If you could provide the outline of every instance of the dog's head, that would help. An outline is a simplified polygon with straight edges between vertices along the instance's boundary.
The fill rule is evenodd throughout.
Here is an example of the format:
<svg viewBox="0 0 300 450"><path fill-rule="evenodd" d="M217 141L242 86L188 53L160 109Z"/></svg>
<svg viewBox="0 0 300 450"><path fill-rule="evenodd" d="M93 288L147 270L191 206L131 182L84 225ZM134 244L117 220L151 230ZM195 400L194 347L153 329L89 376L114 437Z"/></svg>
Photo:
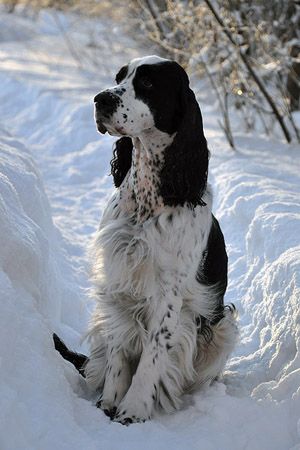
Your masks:
<svg viewBox="0 0 300 450"><path fill-rule="evenodd" d="M116 77L117 86L101 91L95 98L95 117L98 129L102 133L108 132L115 136L123 136L115 144L114 154L111 164L112 173L116 187L121 185L131 165L132 151L133 147L131 138L140 136L147 130L155 129L170 135L174 135L172 143L167 147L162 149L163 155L163 165L160 169L160 194L163 198L165 204L171 206L189 204L193 206L204 204L202 197L206 187L208 164L208 152L206 140L204 136L201 112L193 92L190 88L188 76L184 70L178 63L155 56L150 56L133 60L128 65L121 68Z"/></svg>
<svg viewBox="0 0 300 450"><path fill-rule="evenodd" d="M181 92L188 87L188 78L181 66L175 62L155 56L148 56L140 59L135 59L125 66L121 68L116 77L117 86L102 91L94 97L95 107L95 117L98 129L102 133L108 132L113 135L118 136L126 135L132 137L139 136L143 131L155 127L161 131L171 134L177 130L181 113L183 109Z"/></svg>

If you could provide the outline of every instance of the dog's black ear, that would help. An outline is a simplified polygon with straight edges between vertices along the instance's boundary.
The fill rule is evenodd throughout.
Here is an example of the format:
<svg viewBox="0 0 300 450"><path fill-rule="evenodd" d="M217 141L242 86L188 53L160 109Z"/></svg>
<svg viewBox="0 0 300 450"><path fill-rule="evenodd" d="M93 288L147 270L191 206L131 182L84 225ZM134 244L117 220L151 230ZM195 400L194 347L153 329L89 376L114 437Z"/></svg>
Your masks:
<svg viewBox="0 0 300 450"><path fill-rule="evenodd" d="M179 102L181 113L181 117L179 121L177 133L171 145L165 151L165 155L164 164L160 173L161 187L160 192L164 200L164 203L171 206L182 205L186 203L193 207L197 205L206 205L201 198L206 188L209 154L206 140L204 136L202 118L199 106L193 92L189 86L189 80L187 75L181 67L177 65L181 71L181 89Z"/></svg>
<svg viewBox="0 0 300 450"><path fill-rule="evenodd" d="M118 187L121 185L125 177L131 166L132 158L132 152L133 146L132 141L130 137L123 137L115 142L113 152L113 157L110 163L111 167L111 174L113 177L115 186Z"/></svg>

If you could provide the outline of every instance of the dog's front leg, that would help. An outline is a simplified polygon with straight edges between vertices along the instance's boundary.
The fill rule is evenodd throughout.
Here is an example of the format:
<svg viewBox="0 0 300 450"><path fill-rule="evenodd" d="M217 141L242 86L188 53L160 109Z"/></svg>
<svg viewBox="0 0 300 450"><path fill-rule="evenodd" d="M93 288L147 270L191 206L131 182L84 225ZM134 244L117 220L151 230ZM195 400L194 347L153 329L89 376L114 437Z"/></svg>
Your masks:
<svg viewBox="0 0 300 450"><path fill-rule="evenodd" d="M179 405L180 386L178 382L178 369L170 357L170 353L174 344L174 338L179 318L182 303L182 299L178 296L175 287L161 297L153 309L153 313L148 325L148 337L143 349L138 367L128 391L118 408L115 418L115 420L124 424L143 421L150 418L153 410L154 404L164 402L163 407L168 410L176 409Z"/></svg>
<svg viewBox="0 0 300 450"><path fill-rule="evenodd" d="M129 388L131 380L131 375L128 362L120 346L114 346L114 342L110 341L107 350L107 360L104 386L102 393L97 403L97 407L101 408L105 413L107 415L113 418L117 409L117 407Z"/></svg>

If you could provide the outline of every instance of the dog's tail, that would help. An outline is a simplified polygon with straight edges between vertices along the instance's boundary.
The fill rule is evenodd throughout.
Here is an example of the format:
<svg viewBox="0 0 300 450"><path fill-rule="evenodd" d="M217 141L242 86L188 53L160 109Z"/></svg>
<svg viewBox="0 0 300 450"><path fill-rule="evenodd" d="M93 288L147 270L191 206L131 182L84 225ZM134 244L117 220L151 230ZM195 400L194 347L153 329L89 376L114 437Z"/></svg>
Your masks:
<svg viewBox="0 0 300 450"><path fill-rule="evenodd" d="M85 378L85 374L84 370L85 366L88 361L88 357L82 354L74 352L68 349L64 342L54 333L53 334L53 338L55 349L60 353L62 357L73 364L80 374Z"/></svg>

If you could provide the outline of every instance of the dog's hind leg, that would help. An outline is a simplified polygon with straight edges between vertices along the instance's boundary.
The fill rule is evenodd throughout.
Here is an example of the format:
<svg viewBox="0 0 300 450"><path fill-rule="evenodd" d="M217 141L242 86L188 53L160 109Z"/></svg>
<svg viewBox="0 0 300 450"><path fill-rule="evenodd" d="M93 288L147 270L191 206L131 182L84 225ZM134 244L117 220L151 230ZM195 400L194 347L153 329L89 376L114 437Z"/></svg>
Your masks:
<svg viewBox="0 0 300 450"><path fill-rule="evenodd" d="M199 335L197 344L198 348L197 356L194 363L194 367L197 373L197 380L193 388L197 388L216 379L221 374L230 355L234 348L238 338L238 328L236 320L237 313L233 306L224 306L224 317L214 325L210 325L210 332L207 334L204 332Z"/></svg>

